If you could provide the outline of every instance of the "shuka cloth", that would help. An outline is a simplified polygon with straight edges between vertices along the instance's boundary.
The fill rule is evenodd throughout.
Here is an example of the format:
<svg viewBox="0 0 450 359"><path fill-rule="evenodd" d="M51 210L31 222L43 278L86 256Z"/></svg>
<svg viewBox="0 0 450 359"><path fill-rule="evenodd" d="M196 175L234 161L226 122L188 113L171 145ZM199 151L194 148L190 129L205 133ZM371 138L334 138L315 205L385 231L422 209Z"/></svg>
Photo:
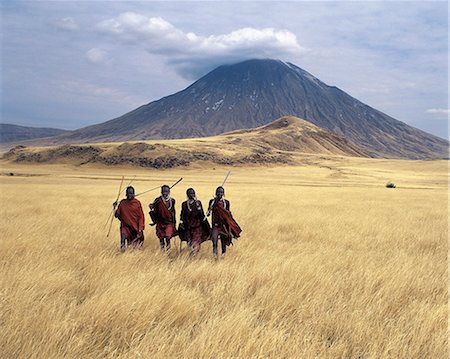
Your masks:
<svg viewBox="0 0 450 359"><path fill-rule="evenodd" d="M210 236L210 227L206 220L201 201L196 200L192 202L188 200L182 203L181 210L180 218L184 225L179 227L185 230L183 232L183 236L182 240L185 240L191 243L200 245L204 241L208 240Z"/></svg>
<svg viewBox="0 0 450 359"><path fill-rule="evenodd" d="M220 200L216 199L211 200L212 204L212 212L213 228L218 228L218 234L222 234L230 237L239 238L240 234L242 230L238 224L234 219L229 209L230 205L228 200Z"/></svg>
<svg viewBox="0 0 450 359"><path fill-rule="evenodd" d="M154 215L154 219L156 219L156 234L159 239L175 237L177 234L175 224L175 200L170 197L169 201L164 201L161 197L157 197L153 203L152 208Z"/></svg>
<svg viewBox="0 0 450 359"><path fill-rule="evenodd" d="M138 232L144 230L145 226L145 221L143 212L141 204L139 200L135 199L130 200L126 199L122 199L115 213L116 217L121 221L121 225L120 230L122 234L126 235L129 241L133 241L136 237Z"/></svg>
<svg viewBox="0 0 450 359"><path fill-rule="evenodd" d="M143 232L141 238L137 238L138 232L136 232L134 228L126 226L121 227L121 235L122 235L127 239L128 243L128 245L132 245L141 244L144 240L144 235Z"/></svg>

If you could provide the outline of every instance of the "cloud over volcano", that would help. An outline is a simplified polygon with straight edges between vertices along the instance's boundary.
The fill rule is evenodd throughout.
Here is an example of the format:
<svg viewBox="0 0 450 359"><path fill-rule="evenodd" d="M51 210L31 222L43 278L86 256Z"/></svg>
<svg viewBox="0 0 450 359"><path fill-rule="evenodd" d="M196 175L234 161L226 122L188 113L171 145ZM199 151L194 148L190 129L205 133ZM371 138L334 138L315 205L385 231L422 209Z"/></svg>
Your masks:
<svg viewBox="0 0 450 359"><path fill-rule="evenodd" d="M132 12L125 12L114 18L107 19L97 24L97 29L101 32L110 36L119 41L138 46L143 46L149 53L164 56L167 63L173 66L180 75L186 78L192 79L202 75L220 64L237 62L242 60L254 58L282 58L286 56L298 55L306 51L298 42L295 34L287 30L270 28L259 28L245 27L226 34L212 35L207 36L183 31L161 17L150 17Z"/></svg>

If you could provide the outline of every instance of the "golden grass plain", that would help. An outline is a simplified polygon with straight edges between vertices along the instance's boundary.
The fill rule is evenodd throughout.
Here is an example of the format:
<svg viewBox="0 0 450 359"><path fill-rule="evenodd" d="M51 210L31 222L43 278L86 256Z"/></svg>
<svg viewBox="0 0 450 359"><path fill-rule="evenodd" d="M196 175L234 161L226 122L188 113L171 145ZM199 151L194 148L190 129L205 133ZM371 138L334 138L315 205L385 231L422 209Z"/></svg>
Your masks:
<svg viewBox="0 0 450 359"><path fill-rule="evenodd" d="M310 156L309 164L303 166L212 168L197 166L160 171L131 168L55 165L23 165L1 162L1 227L0 358L380 358L448 358L448 206L448 169L446 161L403 161L356 158ZM186 188L193 186L205 205L228 169L232 170L226 189L226 196L231 202L232 212L243 229L242 237L236 241L223 260L213 261L211 242L203 243L199 257L189 258L186 248L180 255L174 247L170 262L159 250L153 227L146 226L144 249L118 253L118 221L114 222L111 236L107 238L104 226L122 176L136 177L133 183L137 192L185 178L172 192L179 210ZM147 205L159 194L155 191L140 197L148 225ZM396 182L397 189L384 188L387 181Z"/></svg>

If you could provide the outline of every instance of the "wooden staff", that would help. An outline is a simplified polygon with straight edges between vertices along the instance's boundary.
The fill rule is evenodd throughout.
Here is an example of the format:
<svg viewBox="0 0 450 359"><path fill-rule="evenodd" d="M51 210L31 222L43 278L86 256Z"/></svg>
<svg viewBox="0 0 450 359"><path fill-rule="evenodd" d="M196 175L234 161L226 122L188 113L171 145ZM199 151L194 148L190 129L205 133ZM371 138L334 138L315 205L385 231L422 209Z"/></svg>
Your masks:
<svg viewBox="0 0 450 359"><path fill-rule="evenodd" d="M221 187L222 187L226 184L225 183L229 176L231 172L230 170L229 170L226 175L222 183Z"/></svg>
<svg viewBox="0 0 450 359"><path fill-rule="evenodd" d="M182 178L179 179L179 180L175 182L171 187L170 185L170 189L171 189L176 185L184 179Z"/></svg>
<svg viewBox="0 0 450 359"><path fill-rule="evenodd" d="M110 211L110 213L106 222L104 226L105 229L108 224L111 218L112 213L114 212L114 207L111 213ZM120 196L121 191L124 178L124 176L122 176L121 184L120 184L118 196ZM118 200L118 197L117 198Z"/></svg>
<svg viewBox="0 0 450 359"><path fill-rule="evenodd" d="M140 193L135 195L135 197L136 197L149 192L157 189L161 188L161 186L156 186L158 187L155 187ZM179 179L179 180L175 182L172 186L168 187L171 189L176 185L184 179L182 178Z"/></svg>
<svg viewBox="0 0 450 359"><path fill-rule="evenodd" d="M228 178L231 173L231 170L229 170L226 175L221 185L221 187L224 187L225 183L226 182ZM206 220L206 217L210 215L212 208L210 207L208 207L208 210L206 215L205 218ZM214 196L215 198L215 194L214 192ZM214 203L213 201L213 203L212 206Z"/></svg>
<svg viewBox="0 0 450 359"><path fill-rule="evenodd" d="M179 179L179 180L175 182L171 187L170 185L170 189L171 189L175 186L184 179L182 178ZM181 238L179 238L180 242L180 246L179 253L180 255L182 247ZM176 228L175 229L176 231Z"/></svg>
<svg viewBox="0 0 450 359"><path fill-rule="evenodd" d="M111 229L114 217L115 207L113 207L113 209L110 215L111 218L110 219L108 218L110 221L108 232L106 237L110 237L109 236ZM122 191L122 187L124 179L124 176L122 176L121 182L118 193L116 199L114 203L118 203L117 202Z"/></svg>
<svg viewBox="0 0 450 359"><path fill-rule="evenodd" d="M130 181L127 185L128 186L126 186L121 190L120 194L124 192L125 190L126 192L126 188L128 188L132 183L136 177L136 174Z"/></svg>

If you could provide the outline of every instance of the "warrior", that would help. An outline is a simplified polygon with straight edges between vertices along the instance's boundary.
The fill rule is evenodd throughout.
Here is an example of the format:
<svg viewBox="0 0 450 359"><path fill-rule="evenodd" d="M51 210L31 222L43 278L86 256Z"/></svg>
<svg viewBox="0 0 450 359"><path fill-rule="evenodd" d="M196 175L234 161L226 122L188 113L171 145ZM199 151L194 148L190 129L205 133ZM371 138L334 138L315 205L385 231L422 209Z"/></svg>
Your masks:
<svg viewBox="0 0 450 359"><path fill-rule="evenodd" d="M212 212L212 225L211 238L213 242L213 255L216 260L218 256L218 239L220 238L221 241L222 257L226 254L226 247L232 244L232 239L239 237L242 231L238 224L234 219L230 211L230 202L224 198L224 188L220 185L216 190L216 194L215 198L210 200L207 213L208 217Z"/></svg>
<svg viewBox="0 0 450 359"><path fill-rule="evenodd" d="M170 254L170 250L171 246L170 239L177 235L176 228L175 205L175 199L170 197L170 187L164 184L161 188L161 196L156 198L153 203L149 204L150 210L150 216L156 226L156 234L160 241L160 247L163 252L165 248L167 254Z"/></svg>
<svg viewBox="0 0 450 359"><path fill-rule="evenodd" d="M121 235L120 240L120 248L122 252L125 250L127 244L134 247L139 248L143 248L144 236L143 232L145 225L145 219L140 201L135 198L135 189L131 186L126 187L126 199L121 200L118 207L115 212L115 217L119 219L121 223L120 230ZM117 202L113 202L113 207L117 208Z"/></svg>
<svg viewBox="0 0 450 359"><path fill-rule="evenodd" d="M188 243L191 249L191 253L194 257L199 252L201 243L209 238L210 232L210 227L205 215L201 202L196 198L196 194L194 188L189 188L186 192L188 199L182 203L181 210L179 231L180 239L185 239Z"/></svg>

